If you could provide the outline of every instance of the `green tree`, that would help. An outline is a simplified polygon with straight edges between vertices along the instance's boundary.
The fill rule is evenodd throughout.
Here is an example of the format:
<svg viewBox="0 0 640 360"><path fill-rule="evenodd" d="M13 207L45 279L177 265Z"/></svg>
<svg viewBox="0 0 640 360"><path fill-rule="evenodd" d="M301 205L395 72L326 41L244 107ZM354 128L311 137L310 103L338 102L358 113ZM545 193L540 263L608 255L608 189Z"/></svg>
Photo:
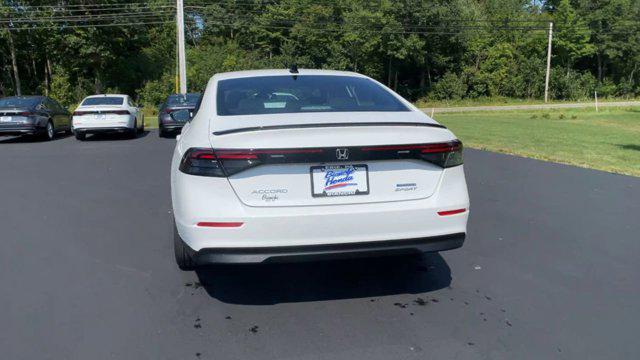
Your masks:
<svg viewBox="0 0 640 360"><path fill-rule="evenodd" d="M596 50L594 45L590 43L591 31L586 25L585 21L580 18L568 0L560 0L553 17L556 27L554 41L555 52L566 70L567 74L578 59L592 55Z"/></svg>

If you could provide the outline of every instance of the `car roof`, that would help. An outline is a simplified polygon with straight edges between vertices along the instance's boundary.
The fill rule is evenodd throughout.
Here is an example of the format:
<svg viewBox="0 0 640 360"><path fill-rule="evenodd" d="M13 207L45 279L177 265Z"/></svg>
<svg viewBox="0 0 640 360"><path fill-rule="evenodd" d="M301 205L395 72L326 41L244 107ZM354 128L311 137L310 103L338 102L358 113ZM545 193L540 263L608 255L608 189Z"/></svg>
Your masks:
<svg viewBox="0 0 640 360"><path fill-rule="evenodd" d="M10 96L2 98L3 99L9 99L11 98L16 99L14 98L21 99L44 99L45 97L46 96L38 95L27 95L25 96Z"/></svg>
<svg viewBox="0 0 640 360"><path fill-rule="evenodd" d="M222 80L238 78L269 76L295 76L314 75L337 76L349 76L353 77L368 78L364 75L353 72L328 70L304 69L298 69L298 73L293 73L288 69L267 69L265 70L259 70L241 71L221 73L215 74L212 78L212 80Z"/></svg>
<svg viewBox="0 0 640 360"><path fill-rule="evenodd" d="M201 93L197 92L194 92L190 93L186 93L186 95L196 95L198 96L203 95ZM171 94L167 97L174 97L183 95L185 94L181 94L175 93L173 94Z"/></svg>
<svg viewBox="0 0 640 360"><path fill-rule="evenodd" d="M124 97L122 98L129 96L125 94L99 94L97 95L91 95L86 97L85 99L90 98L108 97Z"/></svg>

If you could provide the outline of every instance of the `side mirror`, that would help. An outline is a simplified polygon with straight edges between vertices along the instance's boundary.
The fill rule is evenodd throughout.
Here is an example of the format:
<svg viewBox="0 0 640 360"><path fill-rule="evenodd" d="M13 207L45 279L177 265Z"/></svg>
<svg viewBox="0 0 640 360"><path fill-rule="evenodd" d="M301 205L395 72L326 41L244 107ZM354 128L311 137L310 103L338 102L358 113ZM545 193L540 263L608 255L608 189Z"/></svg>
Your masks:
<svg viewBox="0 0 640 360"><path fill-rule="evenodd" d="M191 111L187 109L183 109L175 111L174 111L170 113L170 117L175 121L180 122L187 122L191 120Z"/></svg>

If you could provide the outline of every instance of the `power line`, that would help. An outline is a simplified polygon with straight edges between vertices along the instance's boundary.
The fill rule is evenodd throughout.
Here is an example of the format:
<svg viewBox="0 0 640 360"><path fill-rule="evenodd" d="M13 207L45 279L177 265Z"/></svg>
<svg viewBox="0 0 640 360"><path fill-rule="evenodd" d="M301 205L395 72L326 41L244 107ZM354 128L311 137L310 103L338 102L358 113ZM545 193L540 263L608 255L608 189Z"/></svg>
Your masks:
<svg viewBox="0 0 640 360"><path fill-rule="evenodd" d="M0 19L0 23L19 24L25 23L26 24L32 24L54 22L85 22L98 20L105 20L121 18L141 18L171 16L175 13L171 11L166 11L164 12L150 12L142 13L138 12L132 13L122 13L104 14L92 16L78 16L58 17L31 19Z"/></svg>
<svg viewBox="0 0 640 360"><path fill-rule="evenodd" d="M102 11L112 9L123 9L140 7L157 8L161 7L170 8L175 8L175 5L169 0L165 2L152 3L146 2L121 2L109 4L91 4L81 5L77 4L57 5L19 6L14 9L19 9L21 13L25 8L28 12L43 11L38 9L49 9L72 12L91 11ZM281 4L274 2L269 2L263 1L258 3L250 1L246 2L237 0L232 3L222 1L202 2L193 2L199 5L188 5L184 8L206 10L213 6L218 6L222 9L227 10L239 10L257 13L264 13L262 12L255 11L260 8L273 10L279 7L287 9L296 9L292 7L285 7ZM438 21L443 22L502 23L532 23L545 24L549 21L545 19L537 20L507 19L467 19L451 18L447 19L439 18ZM339 7L348 7L343 5L330 2L326 6ZM625 21L638 21L636 19L624 20Z"/></svg>
<svg viewBox="0 0 640 360"><path fill-rule="evenodd" d="M56 16L64 14L84 14L88 15L93 14L98 14L106 12L131 11L170 11L168 10L174 11L176 7L172 6L144 7L134 7L128 6L126 7L95 9L65 9L42 11L29 11L10 14L10 16L8 17L17 18L39 16Z"/></svg>
<svg viewBox="0 0 640 360"><path fill-rule="evenodd" d="M53 5L19 5L11 8L14 9L27 9L25 10L34 9L49 9L56 8L54 9L75 8L84 8L88 9L95 8L104 8L122 6L132 5L159 6L167 6L165 5L156 5L163 2L166 4L173 4L173 2L169 0L163 0L156 3L145 2L127 1L117 2L106 4L75 4Z"/></svg>
<svg viewBox="0 0 640 360"><path fill-rule="evenodd" d="M94 24L88 24L78 25L80 24L65 26L45 26L34 28L37 29L53 29L60 30L80 28L101 27L111 27L138 26L143 26L165 24L169 23L173 23L173 20L168 20L166 21L137 22L121 23L116 23ZM17 27L15 28L8 28L9 31L30 30L35 30L31 27Z"/></svg>
<svg viewBox="0 0 640 360"><path fill-rule="evenodd" d="M211 24L218 26L241 26L237 22L249 24L248 28L259 29L290 30L297 26L302 26L304 30L325 33L338 33L344 31L407 35L437 34L446 35L460 35L463 30L498 31L513 31L530 32L547 31L546 26L537 26L538 20L500 20L478 19L435 19L434 24L410 24L398 22L389 24L372 24L368 22L349 22L344 19L329 20L320 19L309 22L302 22L297 19L282 18L278 19L268 19L267 23L261 23L261 18L247 14L217 14L211 9L200 6L190 6L195 10L202 11L190 15L202 20L194 22L196 26ZM150 8L151 3L126 3L135 7L109 8L105 6L123 6L124 2L119 4L101 4L102 8L96 13L84 14L56 15L47 13L47 16L33 16L39 12L23 13L30 16L16 16L0 18L0 23L22 26L12 26L13 30L44 28L40 23L87 23L83 25L87 27L93 25L88 23L96 21L95 25L106 26L100 21L118 20L123 19L135 24L141 21L155 20L160 21L173 16L174 5L155 5L161 7L156 9ZM597 35L614 34L619 35L632 34L637 31L637 27L625 26L617 26L615 30L593 32ZM567 27L557 26L555 30L560 31L572 29L577 30L594 30L588 27L581 26ZM86 10L78 9L66 10L78 12ZM128 11L112 12L115 9ZM117 22L112 25L117 26L123 22ZM144 5L144 8L135 8L139 5ZM249 4L238 1L237 4ZM71 27L67 24L58 26ZM140 20L135 23L130 20ZM25 25L34 25L29 28Z"/></svg>

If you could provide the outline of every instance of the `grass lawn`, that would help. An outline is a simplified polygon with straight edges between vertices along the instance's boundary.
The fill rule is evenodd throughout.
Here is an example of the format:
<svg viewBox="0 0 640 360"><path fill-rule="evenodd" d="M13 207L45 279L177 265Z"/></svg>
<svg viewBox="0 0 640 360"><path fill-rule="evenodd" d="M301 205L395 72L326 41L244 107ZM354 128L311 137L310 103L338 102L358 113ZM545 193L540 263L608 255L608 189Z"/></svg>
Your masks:
<svg viewBox="0 0 640 360"><path fill-rule="evenodd" d="M450 128L468 147L506 153L629 175L640 176L640 108L605 108L599 112L589 109L536 110L465 113L448 113L436 114L436 120Z"/></svg>
<svg viewBox="0 0 640 360"><path fill-rule="evenodd" d="M144 116L145 128L151 129L155 129L158 128L158 110L155 108L148 107L144 107L143 110Z"/></svg>
<svg viewBox="0 0 640 360"><path fill-rule="evenodd" d="M512 98L495 97L491 98L466 99L454 100L433 100L424 98L419 100L414 104L418 107L427 109L431 108L454 107L494 106L513 105L536 105L545 104L542 99L522 99ZM548 104L579 103L593 103L595 99L585 99L580 101L568 100L551 100ZM600 99L601 102L636 101L639 99L617 98Z"/></svg>

